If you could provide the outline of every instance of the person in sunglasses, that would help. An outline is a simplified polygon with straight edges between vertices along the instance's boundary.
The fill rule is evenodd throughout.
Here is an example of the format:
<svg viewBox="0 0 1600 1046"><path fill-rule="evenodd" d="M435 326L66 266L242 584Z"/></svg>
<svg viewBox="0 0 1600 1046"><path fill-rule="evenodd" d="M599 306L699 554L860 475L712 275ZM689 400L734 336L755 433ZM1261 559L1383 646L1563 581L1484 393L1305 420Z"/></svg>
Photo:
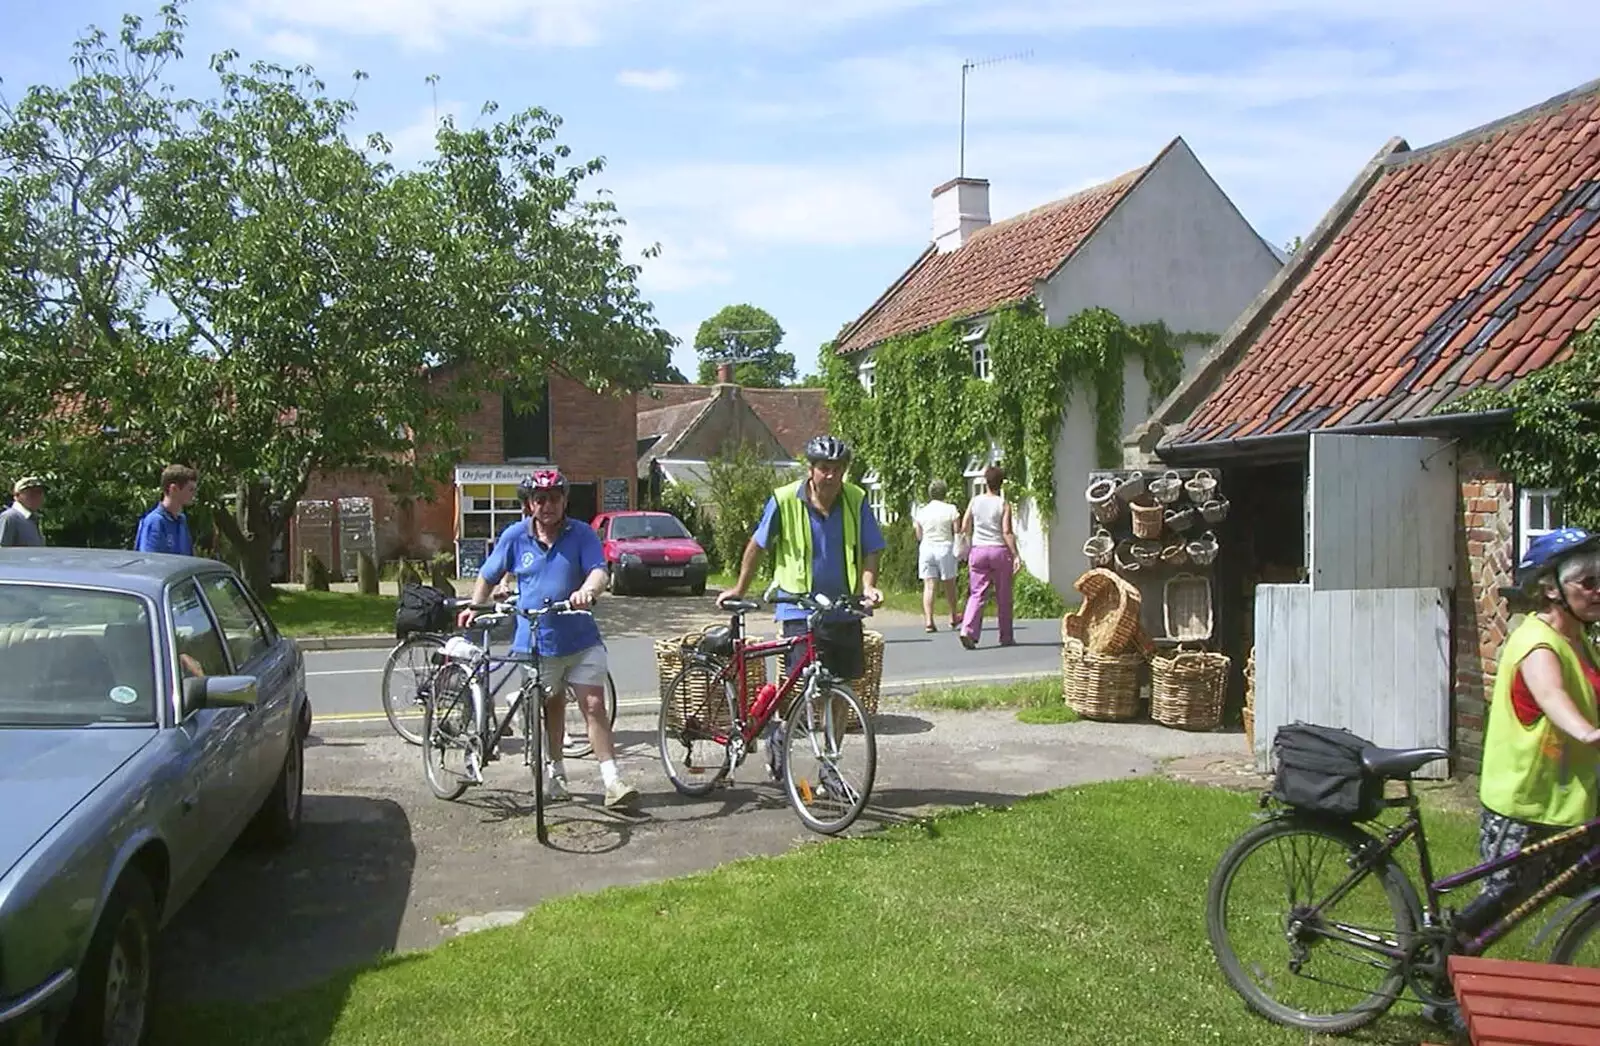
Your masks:
<svg viewBox="0 0 1600 1046"><path fill-rule="evenodd" d="M1508 635L1500 654L1485 729L1480 788L1480 855L1485 863L1596 817L1600 762L1599 659L1586 630L1600 619L1600 536L1578 528L1562 528L1532 539L1517 568L1516 582L1536 608ZM1539 881L1535 861L1491 875L1473 908L1487 912L1490 902L1519 886Z"/></svg>

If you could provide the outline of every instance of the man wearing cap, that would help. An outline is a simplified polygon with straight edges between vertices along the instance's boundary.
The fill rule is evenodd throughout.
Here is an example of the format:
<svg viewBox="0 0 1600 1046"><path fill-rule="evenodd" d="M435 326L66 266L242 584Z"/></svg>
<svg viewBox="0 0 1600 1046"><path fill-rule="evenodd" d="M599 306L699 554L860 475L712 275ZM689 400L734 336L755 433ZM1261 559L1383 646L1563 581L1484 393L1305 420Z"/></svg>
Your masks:
<svg viewBox="0 0 1600 1046"><path fill-rule="evenodd" d="M45 542L38 524L37 514L44 500L45 484L41 477L29 476L17 480L13 487L13 503L0 513L0 547L21 547L44 546Z"/></svg>

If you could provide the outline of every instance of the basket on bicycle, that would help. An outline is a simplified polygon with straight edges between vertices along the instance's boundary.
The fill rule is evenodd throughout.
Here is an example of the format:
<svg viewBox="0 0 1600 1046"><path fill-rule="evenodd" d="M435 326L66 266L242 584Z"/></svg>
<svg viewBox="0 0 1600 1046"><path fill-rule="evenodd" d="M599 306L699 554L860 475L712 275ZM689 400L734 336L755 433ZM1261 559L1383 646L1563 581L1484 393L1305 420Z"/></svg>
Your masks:
<svg viewBox="0 0 1600 1046"><path fill-rule="evenodd" d="M714 650L720 646L719 637L699 632L684 634L673 640L655 640L654 647L658 669L658 686L663 707L672 727L681 727L687 718L695 719L710 730L726 730L731 727L720 684L712 694L703 674L689 675L674 693L674 686L685 663L685 652L694 652L704 646ZM746 662L747 699L753 699L755 692L767 682L766 661L760 658ZM753 642L758 637L748 636Z"/></svg>
<svg viewBox="0 0 1600 1046"><path fill-rule="evenodd" d="M1151 661L1151 718L1166 726L1189 730L1204 731L1216 729L1220 724L1230 662L1229 656L1220 653L1179 649L1170 655L1156 654Z"/></svg>
<svg viewBox="0 0 1600 1046"><path fill-rule="evenodd" d="M878 711L885 642L882 632L863 630L863 655L864 669L861 675L851 679L847 683L857 696L868 715L876 715ZM859 727L859 722L852 712L847 729L854 730Z"/></svg>

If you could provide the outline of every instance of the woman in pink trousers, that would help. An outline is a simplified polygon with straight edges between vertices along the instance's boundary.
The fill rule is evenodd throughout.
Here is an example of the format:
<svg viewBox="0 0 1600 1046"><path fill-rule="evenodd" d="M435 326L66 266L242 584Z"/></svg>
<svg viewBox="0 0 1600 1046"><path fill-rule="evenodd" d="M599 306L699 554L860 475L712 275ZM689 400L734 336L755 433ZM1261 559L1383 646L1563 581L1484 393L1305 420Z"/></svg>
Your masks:
<svg viewBox="0 0 1600 1046"><path fill-rule="evenodd" d="M1000 646L1014 645L1012 580L1021 563L1017 550L1011 507L1000 495L1005 471L997 465L985 469L984 478L987 492L971 497L961 522L961 531L969 540L970 593L960 631L960 642L968 650L975 648L981 633L985 605L992 589L995 598Z"/></svg>

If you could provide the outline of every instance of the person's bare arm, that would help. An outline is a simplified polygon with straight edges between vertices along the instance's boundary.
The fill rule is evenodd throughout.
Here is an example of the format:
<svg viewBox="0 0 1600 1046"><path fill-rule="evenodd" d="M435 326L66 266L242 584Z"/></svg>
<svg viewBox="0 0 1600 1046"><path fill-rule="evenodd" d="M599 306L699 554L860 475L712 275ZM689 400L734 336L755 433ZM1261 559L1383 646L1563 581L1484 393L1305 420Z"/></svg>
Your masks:
<svg viewBox="0 0 1600 1046"><path fill-rule="evenodd" d="M582 585L570 595L569 600L574 608L582 609L592 606L598 599L606 586L608 575L606 568L602 567L597 567L590 571Z"/></svg>
<svg viewBox="0 0 1600 1046"><path fill-rule="evenodd" d="M1566 691L1558 657L1551 649L1541 647L1530 652L1521 663L1520 668L1524 681L1540 709L1560 731L1585 744L1600 744L1600 728L1586 718Z"/></svg>
<svg viewBox="0 0 1600 1046"><path fill-rule="evenodd" d="M1011 503L1003 502L1002 531L1003 539L1013 559L1014 569L1021 569L1021 561L1013 526Z"/></svg>
<svg viewBox="0 0 1600 1046"><path fill-rule="evenodd" d="M863 590L862 594L875 606L880 605L884 599L877 585L877 577L879 569L880 552L871 552L864 556L861 574Z"/></svg>
<svg viewBox="0 0 1600 1046"><path fill-rule="evenodd" d="M470 599L473 604L486 604L491 602L494 583L481 576L475 581ZM457 621L458 626L463 629L469 627L474 616L474 611L469 608L464 608L458 612Z"/></svg>
<svg viewBox="0 0 1600 1046"><path fill-rule="evenodd" d="M762 548L753 538L748 540L742 558L739 574L733 586L718 595L717 600L719 605L728 600L742 599L754 577L763 552Z"/></svg>

